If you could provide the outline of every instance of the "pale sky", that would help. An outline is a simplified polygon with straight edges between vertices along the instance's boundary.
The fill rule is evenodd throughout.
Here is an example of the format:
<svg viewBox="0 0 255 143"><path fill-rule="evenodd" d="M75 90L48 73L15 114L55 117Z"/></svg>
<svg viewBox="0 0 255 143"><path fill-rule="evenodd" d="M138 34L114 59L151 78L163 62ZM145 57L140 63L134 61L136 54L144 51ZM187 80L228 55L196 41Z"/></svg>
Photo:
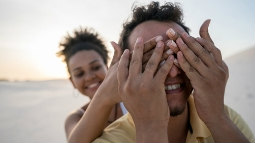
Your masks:
<svg viewBox="0 0 255 143"><path fill-rule="evenodd" d="M59 50L58 45L61 39L67 32L71 33L72 31L80 26L87 27L93 27L105 40L110 51L111 49L109 41L118 41L119 34L122 28L122 23L127 19L131 12L131 8L133 4L147 4L151 1L141 0L134 1L132 0L40 0L0 0L0 79L23 80L41 80L61 78L67 78L67 72L64 64L60 58L56 57L55 53ZM221 49L224 58L232 55L251 47L255 45L255 0L178 0L173 2L180 2L182 6L184 14L184 22L191 30L191 35L197 37L199 28L203 21L207 19L211 19L211 24L209 30L214 41L218 48ZM161 3L166 2L162 0Z"/></svg>

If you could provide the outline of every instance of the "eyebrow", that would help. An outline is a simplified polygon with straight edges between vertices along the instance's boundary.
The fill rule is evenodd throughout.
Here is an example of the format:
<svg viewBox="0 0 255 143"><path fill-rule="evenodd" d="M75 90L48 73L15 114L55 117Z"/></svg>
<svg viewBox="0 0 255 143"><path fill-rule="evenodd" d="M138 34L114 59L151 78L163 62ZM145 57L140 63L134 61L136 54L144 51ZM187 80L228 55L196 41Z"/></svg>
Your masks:
<svg viewBox="0 0 255 143"><path fill-rule="evenodd" d="M100 60L96 59L92 61L88 64L91 65L99 61ZM79 70L80 68L81 67L76 67L78 68L73 69L73 71Z"/></svg>

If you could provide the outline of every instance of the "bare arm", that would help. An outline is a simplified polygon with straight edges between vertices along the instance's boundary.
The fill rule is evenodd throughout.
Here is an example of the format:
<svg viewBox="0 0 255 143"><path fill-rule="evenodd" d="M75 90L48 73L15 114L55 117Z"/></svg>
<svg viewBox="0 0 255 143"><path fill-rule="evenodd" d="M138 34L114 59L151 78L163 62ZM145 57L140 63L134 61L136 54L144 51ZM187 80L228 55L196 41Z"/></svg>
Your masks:
<svg viewBox="0 0 255 143"><path fill-rule="evenodd" d="M120 98L118 92L117 70L118 66L118 62L121 55L121 50L119 46L115 43L113 42L111 43L115 50L113 58L111 65L103 82L100 86L93 98L89 106L79 122L75 126L68 139L69 142L86 143L92 142L95 139L99 136L100 136L105 126L110 114L113 107L116 103L120 102ZM160 40L163 38L157 36L144 43L144 47L148 50L154 48L158 40Z"/></svg>
<svg viewBox="0 0 255 143"><path fill-rule="evenodd" d="M113 106L119 102L120 102L117 89L117 79L116 75L118 60L121 54L121 49L114 43L111 44L114 46L115 50L114 56L110 67L104 80L98 89L86 111L79 122L75 126L70 135L67 142L87 143L91 142L100 135L107 124L107 122Z"/></svg>
<svg viewBox="0 0 255 143"><path fill-rule="evenodd" d="M100 135L103 130L104 129L107 122L113 106L114 106L114 102L111 106L110 104L108 105L106 101L100 97L100 94L96 94L91 101L91 102L85 113L80 120L75 126L72 131L68 139L68 142L84 143L88 143L91 142Z"/></svg>
<svg viewBox="0 0 255 143"><path fill-rule="evenodd" d="M68 139L70 135L71 132L75 126L79 121L81 118L83 114L81 112L77 111L72 113L66 118L65 123L65 128L66 138Z"/></svg>

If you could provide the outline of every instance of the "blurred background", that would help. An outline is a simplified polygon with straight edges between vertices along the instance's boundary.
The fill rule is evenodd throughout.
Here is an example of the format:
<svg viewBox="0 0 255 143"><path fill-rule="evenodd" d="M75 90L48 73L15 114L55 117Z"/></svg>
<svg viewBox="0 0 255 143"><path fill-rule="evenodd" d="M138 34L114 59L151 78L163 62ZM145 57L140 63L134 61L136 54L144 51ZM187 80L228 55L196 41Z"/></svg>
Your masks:
<svg viewBox="0 0 255 143"><path fill-rule="evenodd" d="M112 48L109 41L118 41L119 35L122 28L122 23L126 21L131 12L131 8L135 5L147 4L151 1L145 0L103 0L11 0L0 0L0 113L0 142L10 143L15 142L65 142L64 127L64 120L68 113L84 104L88 99L84 97L75 95L72 86L67 79L68 75L65 65L56 55L59 43L65 35L80 27L93 27L104 39L107 44L109 50L112 54ZM255 113L250 113L255 105L255 76L254 76L255 64L255 0L216 0L212 1L208 0L195 0L189 1L177 0L171 2L176 2L180 3L183 9L185 23L191 30L191 35L197 37L199 29L204 20L211 19L209 31L214 42L222 52L223 57L228 65L230 70L230 76L226 91L225 99L225 103L233 108L240 113L255 133ZM160 0L161 4L166 1Z"/></svg>

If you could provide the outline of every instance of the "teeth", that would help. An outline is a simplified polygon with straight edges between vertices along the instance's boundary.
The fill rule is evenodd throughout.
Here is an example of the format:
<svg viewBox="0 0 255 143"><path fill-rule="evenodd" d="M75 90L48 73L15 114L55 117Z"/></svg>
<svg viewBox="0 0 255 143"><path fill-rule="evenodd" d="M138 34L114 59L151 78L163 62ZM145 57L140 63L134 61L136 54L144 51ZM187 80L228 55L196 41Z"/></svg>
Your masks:
<svg viewBox="0 0 255 143"><path fill-rule="evenodd" d="M92 88L96 87L99 83L94 83L88 86L86 87L88 88Z"/></svg>
<svg viewBox="0 0 255 143"><path fill-rule="evenodd" d="M165 90L174 90L180 88L180 84L175 84L173 85L169 85L165 86Z"/></svg>

